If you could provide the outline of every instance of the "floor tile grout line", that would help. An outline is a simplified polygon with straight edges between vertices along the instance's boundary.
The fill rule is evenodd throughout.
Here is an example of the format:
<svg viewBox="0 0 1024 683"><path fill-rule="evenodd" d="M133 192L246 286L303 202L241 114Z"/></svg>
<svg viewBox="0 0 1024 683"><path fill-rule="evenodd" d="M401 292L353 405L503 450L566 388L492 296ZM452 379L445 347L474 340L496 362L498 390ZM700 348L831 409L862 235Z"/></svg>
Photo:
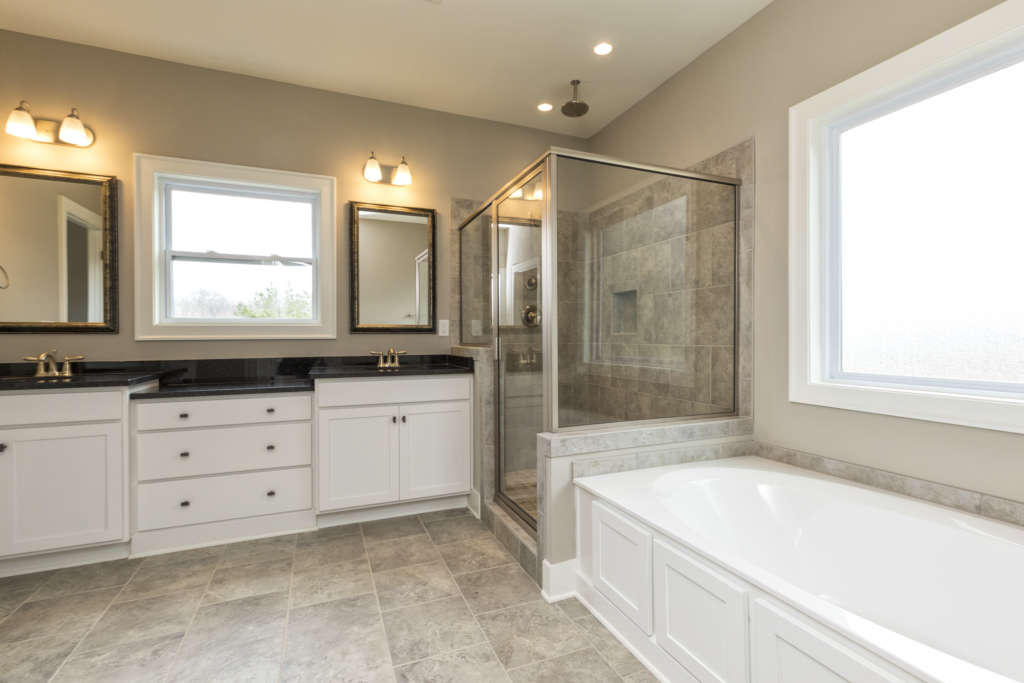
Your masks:
<svg viewBox="0 0 1024 683"><path fill-rule="evenodd" d="M477 626L483 636L484 640L505 676L505 679L511 683L511 679L505 666L502 662L489 635L479 620L479 615L475 614L455 576L451 571L446 562L443 563L455 585L459 595L462 599L467 611L473 619Z"/></svg>
<svg viewBox="0 0 1024 683"><path fill-rule="evenodd" d="M588 650L596 650L588 640L588 644L584 647L550 657L545 658L524 664L518 665L505 670L509 673L521 670L525 668L552 661L556 659ZM621 679L621 677L613 671L616 676Z"/></svg>
<svg viewBox="0 0 1024 683"><path fill-rule="evenodd" d="M219 556L217 563L210 575L205 586L199 596L191 617L173 654L169 659L169 665L161 680L165 683L169 680L179 659L182 647L188 635L190 630L194 624L199 612L203 605L203 599L208 591L218 568L224 556Z"/></svg>
<svg viewBox="0 0 1024 683"><path fill-rule="evenodd" d="M391 653L391 642L384 624L382 607L374 571L372 567L372 562L369 562L369 555L365 540L365 532L361 523L360 528L360 535L363 541L363 546L370 568L370 572L371 582L373 586L373 594L377 605L378 613L378 623L383 634L390 670L394 679L394 660Z"/></svg>
<svg viewBox="0 0 1024 683"><path fill-rule="evenodd" d="M277 679L279 682L283 680L285 663L287 654L289 629L292 611L292 597L294 585L295 568L298 552L298 535L296 535L296 542L292 557L291 570L289 576L289 580L288 595L286 601L285 608L284 631L278 661L278 674ZM360 526L360 535L361 533L361 524Z"/></svg>
<svg viewBox="0 0 1024 683"><path fill-rule="evenodd" d="M109 611L111 607L115 604L117 599L140 570L143 562L139 562L132 573L107 605L100 615L90 626L77 641L74 647L63 660L48 680L53 681L66 664L79 650L90 633L94 630L97 625Z"/></svg>

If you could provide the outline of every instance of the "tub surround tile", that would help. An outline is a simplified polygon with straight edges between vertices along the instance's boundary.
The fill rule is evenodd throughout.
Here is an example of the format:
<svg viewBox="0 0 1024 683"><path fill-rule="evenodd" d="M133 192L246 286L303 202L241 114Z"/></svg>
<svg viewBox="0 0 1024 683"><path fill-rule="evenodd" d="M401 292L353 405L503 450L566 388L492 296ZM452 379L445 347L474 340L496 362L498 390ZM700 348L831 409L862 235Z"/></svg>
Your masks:
<svg viewBox="0 0 1024 683"><path fill-rule="evenodd" d="M983 494L981 498L979 513L985 516L1002 521L1024 526L1024 502L1020 502L994 496Z"/></svg>
<svg viewBox="0 0 1024 683"><path fill-rule="evenodd" d="M573 462L573 478L692 462L703 461L756 454L759 448L753 440L744 440L684 446L675 448L653 449L639 452L577 460Z"/></svg>
<svg viewBox="0 0 1024 683"><path fill-rule="evenodd" d="M587 455L608 451L621 450L737 436L749 436L753 434L753 421L749 418L717 418L705 421L690 421L670 424L634 426L590 432L582 434L545 433L538 436L550 445L544 450L552 458Z"/></svg>

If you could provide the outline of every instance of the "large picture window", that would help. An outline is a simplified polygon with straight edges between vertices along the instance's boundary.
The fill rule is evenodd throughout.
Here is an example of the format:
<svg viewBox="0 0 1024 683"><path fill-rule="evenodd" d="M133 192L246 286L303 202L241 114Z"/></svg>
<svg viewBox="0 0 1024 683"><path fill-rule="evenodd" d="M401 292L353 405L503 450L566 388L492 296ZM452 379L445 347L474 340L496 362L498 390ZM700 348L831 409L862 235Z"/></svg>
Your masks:
<svg viewBox="0 0 1024 683"><path fill-rule="evenodd" d="M1024 180L1024 31L1021 9L998 7L791 109L791 171L790 396L792 401L1015 431L1024 431L1024 282L1019 258L1024 251L1024 214L1019 199Z"/></svg>
<svg viewBox="0 0 1024 683"><path fill-rule="evenodd" d="M140 284L151 283L150 295L139 302L152 304L137 321L138 338L251 338L334 337L333 280L333 178L155 157L138 157L140 205L150 203L140 218L153 217L145 233L152 239L148 248L140 247Z"/></svg>

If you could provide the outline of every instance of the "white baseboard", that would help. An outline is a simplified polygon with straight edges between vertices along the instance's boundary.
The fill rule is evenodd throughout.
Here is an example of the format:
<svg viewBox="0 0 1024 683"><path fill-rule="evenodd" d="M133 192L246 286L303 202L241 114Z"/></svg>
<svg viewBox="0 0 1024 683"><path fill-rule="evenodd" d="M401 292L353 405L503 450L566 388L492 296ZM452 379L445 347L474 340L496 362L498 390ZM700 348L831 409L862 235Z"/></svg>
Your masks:
<svg viewBox="0 0 1024 683"><path fill-rule="evenodd" d="M129 542L120 542L97 547L80 548L11 558L0 561L0 578L10 576L114 560L128 557L130 552Z"/></svg>
<svg viewBox="0 0 1024 683"><path fill-rule="evenodd" d="M555 602L576 596L576 582L577 560L573 559L553 564L545 560L543 561L542 582L542 595L547 602Z"/></svg>
<svg viewBox="0 0 1024 683"><path fill-rule="evenodd" d="M469 494L462 494L453 496L401 503L392 503L370 507L320 514L317 518L317 527L325 527L390 518L436 511L468 507Z"/></svg>
<svg viewBox="0 0 1024 683"><path fill-rule="evenodd" d="M477 490L473 490L469 493L468 500L468 506L471 512L478 518L480 517L480 505L481 501L480 494Z"/></svg>
<svg viewBox="0 0 1024 683"><path fill-rule="evenodd" d="M131 541L132 556L137 557L165 553L218 544L237 542L316 529L315 518L311 510L284 513L149 531L136 532Z"/></svg>

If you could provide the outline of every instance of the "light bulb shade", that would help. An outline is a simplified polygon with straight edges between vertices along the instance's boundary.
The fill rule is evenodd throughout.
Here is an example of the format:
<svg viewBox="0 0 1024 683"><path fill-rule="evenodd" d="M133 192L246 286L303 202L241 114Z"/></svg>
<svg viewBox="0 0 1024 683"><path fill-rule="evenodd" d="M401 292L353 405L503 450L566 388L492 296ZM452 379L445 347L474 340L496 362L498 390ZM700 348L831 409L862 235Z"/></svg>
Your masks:
<svg viewBox="0 0 1024 683"><path fill-rule="evenodd" d="M376 183L382 180L383 176L380 164L379 164L372 152L369 158L364 165L363 172L365 180Z"/></svg>
<svg viewBox="0 0 1024 683"><path fill-rule="evenodd" d="M63 119L59 130L58 137L61 141L70 144L80 146L87 146L89 143L89 137L84 125L78 116L77 109L72 109L71 113Z"/></svg>
<svg viewBox="0 0 1024 683"><path fill-rule="evenodd" d="M24 102L11 112L6 122L5 132L11 135L23 138L32 139L36 138L36 130L34 120Z"/></svg>
<svg viewBox="0 0 1024 683"><path fill-rule="evenodd" d="M394 172L392 178L392 185L405 186L412 184L411 170L404 157L401 162Z"/></svg>

